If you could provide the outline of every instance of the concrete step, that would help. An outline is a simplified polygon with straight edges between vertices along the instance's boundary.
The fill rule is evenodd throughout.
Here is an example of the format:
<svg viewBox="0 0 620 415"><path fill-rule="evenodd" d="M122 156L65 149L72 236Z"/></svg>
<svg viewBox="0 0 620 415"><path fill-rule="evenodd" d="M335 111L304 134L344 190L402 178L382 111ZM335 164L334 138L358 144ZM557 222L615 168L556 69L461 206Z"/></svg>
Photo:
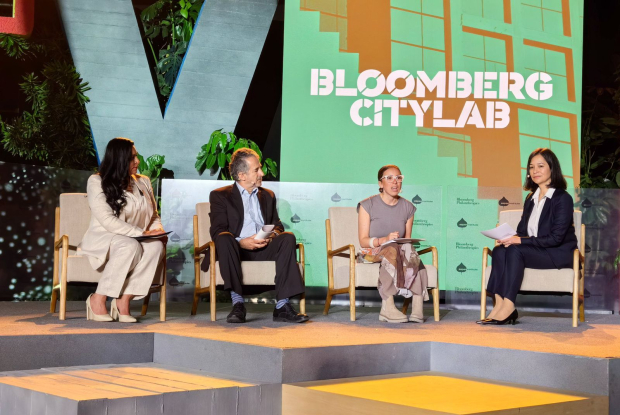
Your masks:
<svg viewBox="0 0 620 415"><path fill-rule="evenodd" d="M258 384L216 376L199 371L150 363L142 364L81 366L0 373L0 415L106 415L145 414L187 415L200 414L258 414L271 415L280 414L281 389L279 384Z"/></svg>

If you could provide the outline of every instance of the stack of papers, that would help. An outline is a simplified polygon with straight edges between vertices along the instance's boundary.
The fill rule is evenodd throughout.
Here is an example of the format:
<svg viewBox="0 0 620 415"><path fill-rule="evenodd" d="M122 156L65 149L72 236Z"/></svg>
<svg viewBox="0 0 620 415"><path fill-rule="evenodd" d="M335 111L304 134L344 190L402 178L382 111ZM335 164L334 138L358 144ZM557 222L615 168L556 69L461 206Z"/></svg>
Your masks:
<svg viewBox="0 0 620 415"><path fill-rule="evenodd" d="M380 245L381 246L391 243L397 243L402 244L409 243L413 243L421 241L425 241L425 239L421 239L403 238L397 238L388 241Z"/></svg>
<svg viewBox="0 0 620 415"><path fill-rule="evenodd" d="M499 226L490 230L485 231L481 231L482 234L490 238L497 240L502 240L512 236L516 235L516 231L512 227L506 223L504 223Z"/></svg>

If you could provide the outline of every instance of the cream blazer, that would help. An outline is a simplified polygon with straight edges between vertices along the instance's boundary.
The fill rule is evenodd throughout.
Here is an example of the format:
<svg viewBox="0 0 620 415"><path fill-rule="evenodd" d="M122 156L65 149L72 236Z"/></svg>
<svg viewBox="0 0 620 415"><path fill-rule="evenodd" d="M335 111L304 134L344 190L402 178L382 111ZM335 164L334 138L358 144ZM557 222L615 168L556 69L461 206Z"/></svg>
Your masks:
<svg viewBox="0 0 620 415"><path fill-rule="evenodd" d="M150 180L147 176L137 174L133 176L139 190L150 199L150 203L146 203L147 213L145 223L135 226L126 222L124 210L120 211L119 217L115 216L113 211L106 201L102 188L100 175L96 174L89 177L87 185L87 196L91 212L91 218L89 227L77 249L79 255L88 256L90 262L94 269L98 269L107 262L108 253L112 239L116 234L131 237L141 236L145 230L162 229L160 218L157 212L157 206Z"/></svg>

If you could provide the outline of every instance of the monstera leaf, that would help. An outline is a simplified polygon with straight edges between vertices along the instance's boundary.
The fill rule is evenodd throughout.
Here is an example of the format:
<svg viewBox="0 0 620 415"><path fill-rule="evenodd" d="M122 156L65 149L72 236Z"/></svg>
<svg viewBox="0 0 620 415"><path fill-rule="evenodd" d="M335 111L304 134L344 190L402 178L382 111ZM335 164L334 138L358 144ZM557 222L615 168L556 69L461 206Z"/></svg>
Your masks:
<svg viewBox="0 0 620 415"><path fill-rule="evenodd" d="M224 132L220 129L214 131L211 135L208 142L202 146L196 158L195 167L199 174L203 174L205 170L209 170L213 176L219 168L221 174L220 177L223 180L232 180L228 171L228 165L234 152L241 148L249 148L255 151L263 163L262 171L266 176L270 175L275 178L278 174L277 163L269 158L263 160L262 152L258 146L254 141L243 138L238 138L233 132Z"/></svg>
<svg viewBox="0 0 620 415"><path fill-rule="evenodd" d="M168 85L174 85L174 82L177 76L183 60L183 56L187 49L188 42L179 42L168 49L160 51L159 59L157 66L160 74L162 74L165 81Z"/></svg>

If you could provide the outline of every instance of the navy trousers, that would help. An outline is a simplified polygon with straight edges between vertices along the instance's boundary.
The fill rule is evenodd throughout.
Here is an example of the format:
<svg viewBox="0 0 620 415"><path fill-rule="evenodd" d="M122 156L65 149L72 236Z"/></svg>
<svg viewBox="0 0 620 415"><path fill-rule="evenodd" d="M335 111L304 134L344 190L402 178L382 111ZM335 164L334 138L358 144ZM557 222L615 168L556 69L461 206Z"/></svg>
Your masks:
<svg viewBox="0 0 620 415"><path fill-rule="evenodd" d="M551 258L545 249L530 245L519 245L510 245L507 249L502 245L494 248L492 254L492 266L491 273L487 287L487 293L492 294L496 294L505 299L509 299L514 303L521 286L523 280L525 268L540 269L549 269L572 268L572 257L566 259L566 263L558 264L558 268L552 261Z"/></svg>
<svg viewBox="0 0 620 415"><path fill-rule="evenodd" d="M241 261L276 261L275 287L277 300L288 298L304 293L305 289L298 264L296 260L296 237L291 233L285 232L277 236L265 247L252 251L242 249L234 237L228 233L219 234L215 240L217 260L219 261L221 275L225 283L225 289L233 291L240 295L244 294L243 278L241 267ZM203 260L202 270L208 271L209 260Z"/></svg>

